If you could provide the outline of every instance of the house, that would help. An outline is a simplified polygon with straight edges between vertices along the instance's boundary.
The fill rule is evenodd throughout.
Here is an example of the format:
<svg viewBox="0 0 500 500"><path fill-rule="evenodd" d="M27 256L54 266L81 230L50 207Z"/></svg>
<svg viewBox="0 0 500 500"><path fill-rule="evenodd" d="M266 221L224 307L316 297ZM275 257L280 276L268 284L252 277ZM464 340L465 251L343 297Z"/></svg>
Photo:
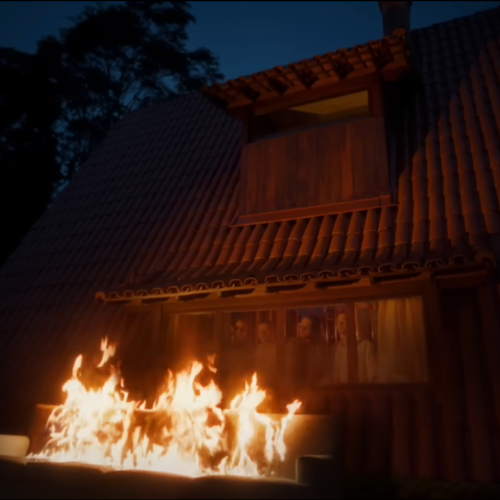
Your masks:
<svg viewBox="0 0 500 500"><path fill-rule="evenodd" d="M213 86L197 93L133 112L121 120L0 271L0 401L0 432L24 432L35 404L57 402L75 355L91 351L104 335L120 339L133 392L146 397L158 374L187 358L217 353L223 385L238 381L256 367L278 406L283 397L300 396L306 412L336 414L342 426L343 465L348 470L451 480L500 481L500 325L498 260L500 255L500 8L410 32L410 2L380 2L384 25L384 38Z"/></svg>

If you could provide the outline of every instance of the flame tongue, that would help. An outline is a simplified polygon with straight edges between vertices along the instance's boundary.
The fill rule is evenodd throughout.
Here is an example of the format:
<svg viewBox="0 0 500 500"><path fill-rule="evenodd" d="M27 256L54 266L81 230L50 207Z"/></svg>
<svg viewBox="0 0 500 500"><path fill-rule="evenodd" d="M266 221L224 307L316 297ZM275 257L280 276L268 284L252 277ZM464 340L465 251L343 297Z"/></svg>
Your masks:
<svg viewBox="0 0 500 500"><path fill-rule="evenodd" d="M109 344L107 338L105 338L101 341L101 345L102 357L100 364L96 368L100 368L104 366L108 361L111 358L115 355L116 351L116 344L114 343Z"/></svg>
<svg viewBox="0 0 500 500"><path fill-rule="evenodd" d="M231 402L229 410L221 410L222 393L212 380L207 386L200 385L196 379L204 367L195 361L188 369L174 375L169 372L165 390L158 399L152 410L145 410L144 403L129 401L118 371L114 371L99 390L86 389L80 379L82 355L75 360L71 379L62 386L66 396L66 402L54 410L49 419L50 439L42 452L28 458L65 462L80 462L120 469L138 469L172 473L189 476L228 474L254 477L269 474L277 461L283 461L286 453L285 430L301 403L297 401L287 406L288 414L278 422L256 411L266 397L266 392L258 387L256 374L241 393ZM109 344L105 338L101 343L102 358L98 368L102 367L115 354L116 344ZM213 360L209 359L209 370L215 371Z"/></svg>

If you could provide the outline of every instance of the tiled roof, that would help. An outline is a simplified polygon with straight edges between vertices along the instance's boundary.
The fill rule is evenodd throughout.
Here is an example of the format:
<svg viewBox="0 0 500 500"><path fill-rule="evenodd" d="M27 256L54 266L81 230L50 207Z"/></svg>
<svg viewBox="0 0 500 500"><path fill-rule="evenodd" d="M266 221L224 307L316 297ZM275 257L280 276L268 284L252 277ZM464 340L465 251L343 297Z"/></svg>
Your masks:
<svg viewBox="0 0 500 500"><path fill-rule="evenodd" d="M412 55L425 92L419 99L414 127L407 127L406 162L398 180L398 206L323 217L241 227L229 227L235 213L241 129L239 123L197 93L132 113L122 120L46 214L39 220L0 272L0 399L10 410L0 412L0 431L20 431L29 416L31 404L52 400L70 369L73 357L104 335L119 329L122 309L95 304L94 292L118 290L120 294L180 290L184 287L230 286L252 280L308 279L374 269L418 267L478 260L497 260L500 256L500 8L412 32ZM118 289L117 284L130 282L135 284Z"/></svg>
<svg viewBox="0 0 500 500"><path fill-rule="evenodd" d="M498 36L500 31L494 22L499 19L499 9L413 32L413 59L423 85L423 92L418 97L416 117L407 125L405 165L398 179L398 206L349 213L233 228L230 223L237 209L238 168L234 166L234 177L225 189L225 197L208 211L196 230L190 223L190 234L177 234L162 257L160 272L138 277L132 282L99 294L98 298L116 300L124 297L173 294L288 281L302 281L388 270L421 268L488 260L495 263L500 254L500 219L499 204L500 182L500 109L499 104L500 64Z"/></svg>
<svg viewBox="0 0 500 500"><path fill-rule="evenodd" d="M266 71L228 81L223 84L216 84L204 89L204 92L226 103L229 108L290 94L308 89L316 88L337 83L349 77L353 77L372 71L380 71L384 73L399 67L406 67L408 63L408 49L404 30L396 30L393 37L387 37L348 49L342 49L285 66L278 66Z"/></svg>

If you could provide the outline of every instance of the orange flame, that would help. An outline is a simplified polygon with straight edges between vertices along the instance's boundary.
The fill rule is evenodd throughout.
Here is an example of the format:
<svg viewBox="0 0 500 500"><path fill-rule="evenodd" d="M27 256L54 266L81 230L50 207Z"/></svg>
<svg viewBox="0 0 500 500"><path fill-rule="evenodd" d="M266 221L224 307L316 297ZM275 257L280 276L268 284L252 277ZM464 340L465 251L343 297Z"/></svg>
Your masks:
<svg viewBox="0 0 500 500"><path fill-rule="evenodd" d="M54 410L49 419L50 439L41 453L27 457L34 460L47 460L57 462L79 462L119 469L137 469L171 473L194 477L205 475L226 474L257 477L269 474L276 463L286 458L285 436L286 428L301 404L298 400L287 406L288 414L278 421L256 411L266 397L266 392L258 387L256 373L240 395L234 398L227 410L220 409L222 393L213 381L204 387L196 380L204 366L196 361L187 369L175 375L169 372L165 390L157 400L152 410L145 410L145 403L129 401L119 374L116 369L99 390L86 389L79 376L83 358L80 354L75 361L71 378L63 385L66 402ZM98 367L104 366L115 354L116 344L109 344L106 338L101 343L102 359ZM209 370L215 372L214 359L209 358Z"/></svg>

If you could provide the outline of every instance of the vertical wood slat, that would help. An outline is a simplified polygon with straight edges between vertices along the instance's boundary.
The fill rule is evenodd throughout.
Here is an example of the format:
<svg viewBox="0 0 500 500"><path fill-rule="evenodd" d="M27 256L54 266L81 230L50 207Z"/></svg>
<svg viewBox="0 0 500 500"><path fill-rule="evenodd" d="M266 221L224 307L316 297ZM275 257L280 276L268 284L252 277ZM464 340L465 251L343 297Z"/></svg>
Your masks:
<svg viewBox="0 0 500 500"><path fill-rule="evenodd" d="M391 464L391 473L396 476L404 477L408 477L412 475L412 440L413 432L411 415L412 411L410 395L399 393L392 396L392 441Z"/></svg>
<svg viewBox="0 0 500 500"><path fill-rule="evenodd" d="M344 395L336 394L329 394L328 401L329 405L328 408L329 412L335 419L337 427L338 427L336 435L338 439L336 444L337 448L336 452L341 464L341 467L344 468L346 463L347 451L349 447L349 442L345 431L347 427L347 414L348 402Z"/></svg>
<svg viewBox="0 0 500 500"><path fill-rule="evenodd" d="M496 481L500 481L500 364L498 358L500 351L500 344L499 325L500 327L499 301L493 283L488 283L480 288L478 296L481 314L481 330L483 333L488 369L489 379L492 385L492 405L494 409L494 413L491 424L491 444L493 452L495 477Z"/></svg>
<svg viewBox="0 0 500 500"><path fill-rule="evenodd" d="M390 439L391 433L390 400L387 393L381 391L378 393L372 393L370 399L370 435L368 439L368 450L367 471L371 473L384 474L388 474L390 463Z"/></svg>
<svg viewBox="0 0 500 500"><path fill-rule="evenodd" d="M466 481L466 458L464 436L464 405L462 401L463 390L460 361L461 357L458 335L458 323L459 319L456 313L456 293L444 295L442 300L443 320L439 334L439 342L435 344L438 353L433 356L434 365L436 372L436 377L439 381L438 393L442 407L443 450L441 454L442 462L443 478L450 481Z"/></svg>
<svg viewBox="0 0 500 500"><path fill-rule="evenodd" d="M434 406L432 399L426 394L421 394L417 395L416 404L416 413L415 430L416 442L415 451L416 473L417 477L429 479L434 479L438 477L436 440Z"/></svg>
<svg viewBox="0 0 500 500"><path fill-rule="evenodd" d="M250 183L251 181L248 169L249 153L249 149L246 147L242 147L242 150L240 160L240 182L238 187L239 191L238 196L238 202L240 209L243 213L248 213L251 209L251 203L249 197L252 196L251 184Z"/></svg>
<svg viewBox="0 0 500 500"><path fill-rule="evenodd" d="M296 138L297 152L297 177L289 177L289 185L294 186L296 195L296 206L300 207L320 204L319 194L318 171L318 154L324 154L326 153L317 151L317 131L305 132L297 134Z"/></svg>
<svg viewBox="0 0 500 500"><path fill-rule="evenodd" d="M369 121L365 120L354 121L350 124L348 148L351 158L350 158L352 182L352 187L353 191L351 197L360 198L368 198L377 196L381 193L388 194L389 192L388 157L386 147L386 137L383 120L374 118ZM371 157L372 153L377 155L376 161Z"/></svg>
<svg viewBox="0 0 500 500"><path fill-rule="evenodd" d="M491 482L494 476L492 464L492 457L488 427L488 412L485 399L485 381L482 372L482 360L480 359L479 340L477 336L477 321L480 317L476 303L476 296L473 292L461 295L461 306L459 310L459 332L464 364L465 391L467 403L466 408L470 438L470 448L472 463L472 479L481 482Z"/></svg>
<svg viewBox="0 0 500 500"><path fill-rule="evenodd" d="M368 421L366 413L367 407L365 399L361 395L354 393L349 394L347 408L346 436L347 444L345 458L345 470L351 473L363 471L364 467L365 451L367 440L366 432L370 425Z"/></svg>
<svg viewBox="0 0 500 500"><path fill-rule="evenodd" d="M316 130L316 141L319 182L317 186L318 192L318 204L328 204L332 200L340 200L342 193L342 168L339 172L337 166L342 164L342 152L341 148L332 148L332 144L336 144L340 142L342 138L342 130L331 131L323 129ZM330 150L330 154L325 156L324 151ZM337 135L332 138L332 133Z"/></svg>
<svg viewBox="0 0 500 500"><path fill-rule="evenodd" d="M240 215L245 215L332 204L381 196L389 194L389 172L387 160L384 119L380 117L371 117L333 125L247 144L244 148L241 164L242 173L241 194L242 205Z"/></svg>

